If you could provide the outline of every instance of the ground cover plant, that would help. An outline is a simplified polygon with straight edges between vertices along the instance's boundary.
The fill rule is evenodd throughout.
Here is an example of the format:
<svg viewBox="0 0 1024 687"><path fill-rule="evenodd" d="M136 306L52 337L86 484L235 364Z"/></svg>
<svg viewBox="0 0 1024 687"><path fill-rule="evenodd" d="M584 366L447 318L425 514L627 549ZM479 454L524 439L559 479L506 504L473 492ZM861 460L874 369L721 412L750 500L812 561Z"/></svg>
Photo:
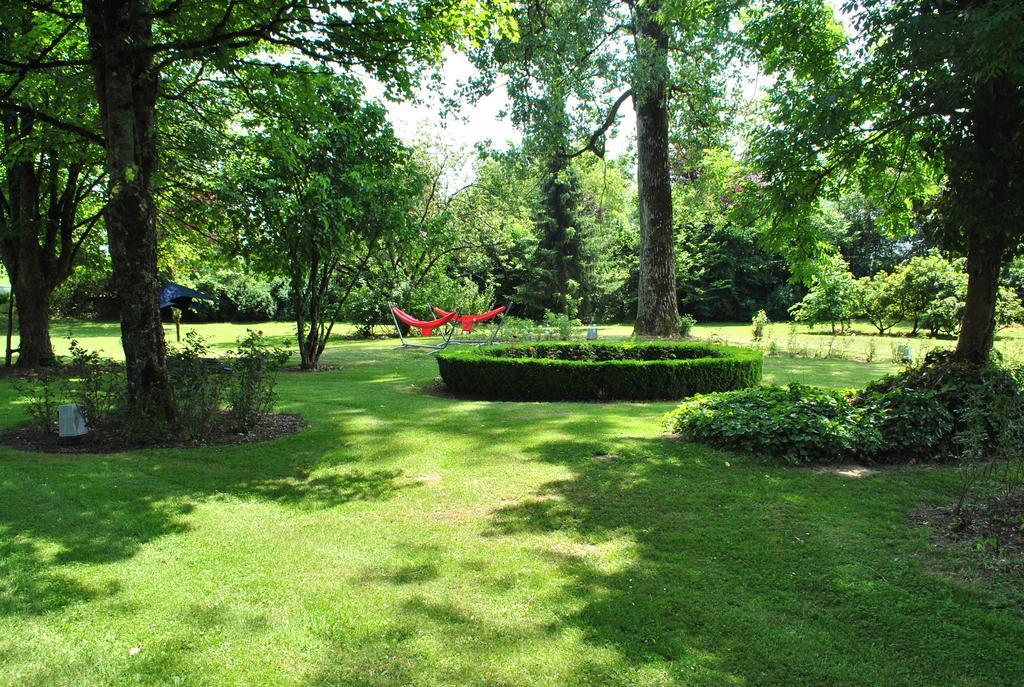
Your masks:
<svg viewBox="0 0 1024 687"><path fill-rule="evenodd" d="M764 454L796 463L816 463L842 461L896 462L987 461L996 455L1018 460L1024 452L1024 376L1016 365L982 364L954 360L948 352L934 352L919 366L872 382L863 390L835 390L797 384L781 387L768 386L721 394L706 394L687 400L665 417L666 428L686 438L718 446Z"/></svg>
<svg viewBox="0 0 1024 687"><path fill-rule="evenodd" d="M1018 684L1024 681L1024 609L1018 579L994 577L955 549L935 545L939 524L921 525L912 516L923 506L951 504L961 476L951 467L813 470L774 465L662 436L660 419L674 403L552 404L464 401L425 394L438 373L430 357L390 349L394 341L347 341L330 344L324 358L337 371L281 374L277 409L307 417L309 428L266 445L132 450L114 455L44 455L0 449L0 685L461 685ZM850 385L849 373L879 376L888 366L840 360L766 358L765 381ZM8 379L0 379L1 426L27 420L26 403ZM230 349L245 327L202 325L215 355ZM116 324L75 328L90 349L117 340ZM291 338L288 324L259 325L273 341Z"/></svg>
<svg viewBox="0 0 1024 687"><path fill-rule="evenodd" d="M468 348L449 347L436 356L443 383L453 392L500 399L557 400L657 399L680 398L694 394L743 388L759 383L762 375L762 353L751 349L686 342L643 342L591 343L548 342L526 345L514 344Z"/></svg>

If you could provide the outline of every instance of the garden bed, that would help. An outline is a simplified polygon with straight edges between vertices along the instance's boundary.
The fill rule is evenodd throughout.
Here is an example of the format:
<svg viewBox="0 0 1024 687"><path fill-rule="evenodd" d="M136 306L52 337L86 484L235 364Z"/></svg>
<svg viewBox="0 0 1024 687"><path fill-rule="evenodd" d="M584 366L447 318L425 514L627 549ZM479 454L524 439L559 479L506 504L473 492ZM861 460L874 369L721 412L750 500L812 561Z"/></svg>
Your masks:
<svg viewBox="0 0 1024 687"><path fill-rule="evenodd" d="M181 436L170 436L151 442L133 441L122 433L108 430L92 431L78 443L62 443L55 432L43 432L32 423L12 428L0 433L0 445L25 451L68 454L92 454L117 452L145 448L197 448L208 446L257 443L272 440L295 433L308 425L301 416L295 414L273 413L266 414L248 432L233 431L227 421L227 414L222 412L222 421L215 424L214 428L201 439L191 439Z"/></svg>
<svg viewBox="0 0 1024 687"><path fill-rule="evenodd" d="M751 349L689 342L662 342L628 343L545 343L466 348L449 348L437 355L441 378L453 393L505 400L640 400L677 399L700 393L740 389L759 384L762 372L762 353Z"/></svg>

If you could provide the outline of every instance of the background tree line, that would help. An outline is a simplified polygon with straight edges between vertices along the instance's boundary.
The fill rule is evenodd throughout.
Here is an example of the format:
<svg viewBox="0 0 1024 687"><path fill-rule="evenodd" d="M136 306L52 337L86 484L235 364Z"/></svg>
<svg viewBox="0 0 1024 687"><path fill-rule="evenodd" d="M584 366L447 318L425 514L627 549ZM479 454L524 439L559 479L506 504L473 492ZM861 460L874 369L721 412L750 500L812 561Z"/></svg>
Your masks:
<svg viewBox="0 0 1024 687"><path fill-rule="evenodd" d="M521 303L528 316L550 310L586 319L632 319L639 335L673 335L681 308L708 319L747 317L753 309L788 310L841 252L855 277L869 276L932 248L965 260L958 357L985 359L996 330L1000 284L1018 288L1022 222L1024 84L1024 8L1006 0L939 4L907 0L854 0L844 8L846 24L821 0L786 3L672 0L329 2L318 0L58 0L5 7L0 17L0 115L3 127L0 253L14 286L21 337L20 365L45 364L53 359L47 326L53 294L103 282L121 320L129 395L157 418L175 415L156 294L163 278L222 276L241 295L254 276L273 286L275 316L291 313L304 366L312 368L338 317L357 318L385 294L414 303L444 297L458 304L499 299ZM365 101L357 73L377 78L391 97L404 98L442 63L445 49L466 52L479 70L452 106L505 86L523 145L504 151L476 151L470 183L450 183L451 155L428 142L413 147L395 138L379 105ZM629 106L635 114L635 155L609 161L605 142ZM752 96L741 87L753 70L769 78Z"/></svg>

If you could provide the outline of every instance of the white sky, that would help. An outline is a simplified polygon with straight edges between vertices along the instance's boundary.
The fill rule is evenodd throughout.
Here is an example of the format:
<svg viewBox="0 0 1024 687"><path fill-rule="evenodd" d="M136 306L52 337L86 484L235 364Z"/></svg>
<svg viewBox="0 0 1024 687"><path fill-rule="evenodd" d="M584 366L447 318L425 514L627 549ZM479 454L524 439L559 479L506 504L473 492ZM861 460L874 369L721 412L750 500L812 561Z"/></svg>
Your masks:
<svg viewBox="0 0 1024 687"><path fill-rule="evenodd" d="M441 138L451 144L470 147L477 143L490 140L494 148L503 149L508 147L509 142L516 143L521 141L522 135L501 112L508 102L504 89L499 87L495 92L473 105L467 105L445 119L440 115L441 105L436 94L424 88L417 91L417 101L387 103L391 122L399 136L408 142L413 141L424 127L442 132ZM474 74L474 67L465 55L448 52L442 71L445 94L453 95L458 84ZM609 137L607 149L611 157L625 153L634 136L635 118L632 108L624 107L620 111L618 131L614 137ZM384 90L377 84L367 81L368 96L379 98Z"/></svg>
<svg viewBox="0 0 1024 687"><path fill-rule="evenodd" d="M507 96L502 88L497 88L494 93L471 106L466 105L445 119L440 115L441 105L436 94L426 89L419 89L416 101L387 102L389 117L398 135L407 142L413 142L421 130L441 132L440 138L450 144L467 148L484 141L490 141L493 147L504 150L511 143L521 142L522 134L500 113L507 105ZM626 153L635 139L635 113L630 106L620 108L617 127L607 140L607 151L612 158ZM442 72L445 94L454 94L458 84L474 74L474 67L465 55L448 50ZM756 92L765 85L756 79L756 70L748 70L744 76L750 80L742 84L744 98L756 99ZM845 24L848 32L853 32L849 16L842 8L843 0L829 0L837 15ZM380 98L384 90L371 80L365 79L369 97Z"/></svg>

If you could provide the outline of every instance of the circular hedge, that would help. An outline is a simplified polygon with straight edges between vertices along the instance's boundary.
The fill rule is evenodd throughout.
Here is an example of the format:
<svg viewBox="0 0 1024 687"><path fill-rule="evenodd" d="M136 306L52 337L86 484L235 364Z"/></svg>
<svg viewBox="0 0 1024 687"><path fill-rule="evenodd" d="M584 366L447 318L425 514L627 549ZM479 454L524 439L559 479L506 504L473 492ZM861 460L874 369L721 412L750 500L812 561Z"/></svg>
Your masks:
<svg viewBox="0 0 1024 687"><path fill-rule="evenodd" d="M690 342L610 343L556 343L515 344L484 347L451 347L436 355L441 376L450 391L495 399L518 400L623 400L678 399L695 394L739 389L757 385L762 376L762 353L750 349Z"/></svg>

